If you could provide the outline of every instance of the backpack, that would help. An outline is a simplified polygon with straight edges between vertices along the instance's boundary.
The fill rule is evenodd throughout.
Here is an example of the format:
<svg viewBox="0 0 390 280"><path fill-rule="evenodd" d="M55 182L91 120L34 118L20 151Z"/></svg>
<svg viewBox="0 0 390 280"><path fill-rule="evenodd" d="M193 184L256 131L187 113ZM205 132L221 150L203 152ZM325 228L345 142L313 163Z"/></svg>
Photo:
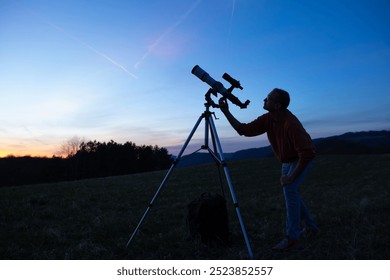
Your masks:
<svg viewBox="0 0 390 280"><path fill-rule="evenodd" d="M225 198L218 194L213 194L207 192L203 193L197 198L188 204L187 224L189 228L189 232L192 239L200 237L202 242L208 245L212 245L216 243L221 243L225 245L229 243L229 235L228 216Z"/></svg>

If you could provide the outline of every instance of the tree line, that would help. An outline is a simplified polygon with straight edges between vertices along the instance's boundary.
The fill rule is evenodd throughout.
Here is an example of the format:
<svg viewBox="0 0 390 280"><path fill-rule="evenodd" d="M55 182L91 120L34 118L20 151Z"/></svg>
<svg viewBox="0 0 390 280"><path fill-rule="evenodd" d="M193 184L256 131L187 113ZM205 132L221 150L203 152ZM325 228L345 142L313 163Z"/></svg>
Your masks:
<svg viewBox="0 0 390 280"><path fill-rule="evenodd" d="M144 145L138 147L135 143L129 142L119 144L113 141L100 143L96 141L81 142L76 152L70 154L66 157L53 156L52 158L27 156L21 157L9 156L5 158L0 158L0 167L1 173L0 182L0 186L4 186L64 181L100 177L115 176L159 170L168 168L172 163L172 158L167 149L156 146Z"/></svg>

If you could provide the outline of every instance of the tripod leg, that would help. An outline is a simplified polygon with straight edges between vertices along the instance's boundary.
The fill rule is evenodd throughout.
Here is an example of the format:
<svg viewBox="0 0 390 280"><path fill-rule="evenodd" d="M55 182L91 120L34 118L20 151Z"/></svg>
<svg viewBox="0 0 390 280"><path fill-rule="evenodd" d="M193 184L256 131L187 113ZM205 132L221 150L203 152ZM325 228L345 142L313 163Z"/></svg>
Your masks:
<svg viewBox="0 0 390 280"><path fill-rule="evenodd" d="M153 207L154 203L163 187L167 181L174 168L180 160L184 152L190 141L197 129L200 123L204 117L204 115L201 115L196 123L193 128L183 146L174 162L173 162L171 166L160 185L154 195L138 224L127 243L126 247L128 247L134 238L136 234L142 225L150 210Z"/></svg>
<svg viewBox="0 0 390 280"><path fill-rule="evenodd" d="M224 157L221 145L218 136L214 122L212 118L209 118L210 125L212 134L213 134L213 138L215 141L217 145L218 151L225 174L231 195L234 205L239 221L241 228L246 244L250 258L252 259L254 258L250 243L247 234L245 227L238 204L234 191L227 166Z"/></svg>
<svg viewBox="0 0 390 280"><path fill-rule="evenodd" d="M218 173L219 180L222 194L225 199L225 194L223 186L222 176L220 167L222 163L221 160L220 155L219 157L218 152L216 144L215 136L211 130L211 135L213 147L213 150L211 150L208 146L208 150L209 152L216 162ZM207 123L209 127L207 128L210 129L210 125L209 120ZM207 117L206 120L208 120Z"/></svg>

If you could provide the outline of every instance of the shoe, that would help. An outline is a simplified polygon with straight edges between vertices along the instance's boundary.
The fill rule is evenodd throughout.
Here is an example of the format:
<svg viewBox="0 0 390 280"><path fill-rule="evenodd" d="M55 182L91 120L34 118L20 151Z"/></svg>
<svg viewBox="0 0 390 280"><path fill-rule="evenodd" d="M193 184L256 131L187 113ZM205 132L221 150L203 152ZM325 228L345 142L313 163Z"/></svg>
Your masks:
<svg viewBox="0 0 390 280"><path fill-rule="evenodd" d="M301 247L299 242L298 240L286 239L288 238L284 239L272 248L273 250L280 251L287 251L292 250L301 249Z"/></svg>
<svg viewBox="0 0 390 280"><path fill-rule="evenodd" d="M314 238L319 236L320 232L320 230L318 229L310 228L304 227L306 228L303 228L301 232L301 236L303 236L309 238Z"/></svg>

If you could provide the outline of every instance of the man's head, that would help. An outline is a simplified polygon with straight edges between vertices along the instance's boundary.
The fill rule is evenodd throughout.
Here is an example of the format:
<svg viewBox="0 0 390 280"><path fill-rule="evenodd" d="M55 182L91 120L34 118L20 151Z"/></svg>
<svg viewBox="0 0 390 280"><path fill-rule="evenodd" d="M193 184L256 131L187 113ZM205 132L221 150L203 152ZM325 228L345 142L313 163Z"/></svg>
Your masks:
<svg viewBox="0 0 390 280"><path fill-rule="evenodd" d="M268 94L267 98L264 99L264 104L263 108L268 111L270 112L277 111L286 110L289 105L290 101L289 93L286 91L281 89L275 88Z"/></svg>

